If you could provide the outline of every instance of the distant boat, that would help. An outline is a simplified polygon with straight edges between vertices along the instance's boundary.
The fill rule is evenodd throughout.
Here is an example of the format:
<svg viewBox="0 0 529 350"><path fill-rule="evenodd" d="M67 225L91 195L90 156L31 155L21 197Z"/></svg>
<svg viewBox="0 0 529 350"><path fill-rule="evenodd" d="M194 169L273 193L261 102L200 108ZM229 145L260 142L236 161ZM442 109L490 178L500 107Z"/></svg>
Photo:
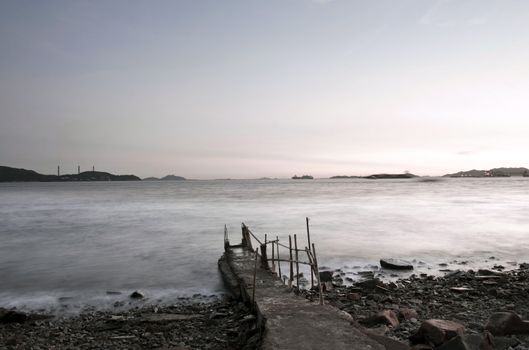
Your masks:
<svg viewBox="0 0 529 350"><path fill-rule="evenodd" d="M303 175L300 177L299 177L296 175L291 178L297 180L301 179L304 180L310 179L310 180L314 179L313 176L309 175Z"/></svg>

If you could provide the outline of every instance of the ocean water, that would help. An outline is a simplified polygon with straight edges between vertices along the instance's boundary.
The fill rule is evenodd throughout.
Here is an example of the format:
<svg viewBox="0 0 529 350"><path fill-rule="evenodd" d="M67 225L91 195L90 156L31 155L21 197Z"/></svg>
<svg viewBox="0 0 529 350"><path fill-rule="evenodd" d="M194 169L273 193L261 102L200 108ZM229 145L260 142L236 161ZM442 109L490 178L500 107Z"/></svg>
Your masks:
<svg viewBox="0 0 529 350"><path fill-rule="evenodd" d="M501 264L508 268L529 259L529 178L443 179L435 181L409 180L238 180L161 182L16 183L0 183L0 306L52 310L80 310L87 307L106 308L118 301L125 301L132 290L142 290L151 301L171 303L183 296L219 294L224 291L217 267L217 260L223 252L223 228L226 223L232 243L240 242L240 222L245 222L256 235L280 238L286 244L289 234L297 234L300 245L305 246L305 217L310 217L312 241L316 244L320 266L342 270L354 279L358 271L376 268L381 257L405 258L414 262L417 272L439 274L439 263L448 263L449 268L479 268ZM119 291L121 295L109 295L106 291Z"/></svg>

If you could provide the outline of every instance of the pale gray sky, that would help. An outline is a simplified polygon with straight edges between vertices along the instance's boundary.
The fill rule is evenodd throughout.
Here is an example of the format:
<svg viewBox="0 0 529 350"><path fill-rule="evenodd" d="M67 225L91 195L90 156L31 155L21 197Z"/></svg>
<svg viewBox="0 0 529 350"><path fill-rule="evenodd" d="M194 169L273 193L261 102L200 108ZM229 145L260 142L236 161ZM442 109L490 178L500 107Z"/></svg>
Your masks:
<svg viewBox="0 0 529 350"><path fill-rule="evenodd" d="M284 176L307 173L317 176L411 171L415 173L436 175L463 169L529 165L529 0L280 0L200 1L41 1L5 0L0 2L0 165L29 168L45 173L54 173L58 163L64 171L75 172L78 164L85 170L95 164L97 169L143 176L159 176L171 173L193 178Z"/></svg>

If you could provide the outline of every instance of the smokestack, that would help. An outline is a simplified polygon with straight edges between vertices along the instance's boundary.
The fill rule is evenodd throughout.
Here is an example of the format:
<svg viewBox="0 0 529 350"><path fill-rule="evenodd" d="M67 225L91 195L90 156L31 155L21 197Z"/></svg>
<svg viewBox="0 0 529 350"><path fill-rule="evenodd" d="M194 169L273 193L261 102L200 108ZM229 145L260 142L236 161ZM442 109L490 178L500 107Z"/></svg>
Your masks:
<svg viewBox="0 0 529 350"><path fill-rule="evenodd" d="M93 166L93 170L91 171L95 172L95 166Z"/></svg>
<svg viewBox="0 0 529 350"><path fill-rule="evenodd" d="M78 176L80 173L80 166L78 164Z"/></svg>
<svg viewBox="0 0 529 350"><path fill-rule="evenodd" d="M57 175L59 178L60 174L60 166L58 166L57 169Z"/></svg>

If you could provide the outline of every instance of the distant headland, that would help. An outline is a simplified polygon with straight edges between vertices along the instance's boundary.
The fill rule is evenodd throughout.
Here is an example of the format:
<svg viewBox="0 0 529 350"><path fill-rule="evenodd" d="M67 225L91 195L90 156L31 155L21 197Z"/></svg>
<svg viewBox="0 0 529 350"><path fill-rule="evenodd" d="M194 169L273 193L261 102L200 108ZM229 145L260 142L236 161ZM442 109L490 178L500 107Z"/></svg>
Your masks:
<svg viewBox="0 0 529 350"><path fill-rule="evenodd" d="M20 169L4 166L0 166L0 182L58 182L81 181L140 181L141 179L134 175L115 175L107 172L93 171L78 172L78 174L50 175L46 175L38 173L32 170Z"/></svg>
<svg viewBox="0 0 529 350"><path fill-rule="evenodd" d="M153 177L148 177L143 179L143 181L183 181L188 180L184 177L172 175L168 175L166 176L161 178Z"/></svg>
<svg viewBox="0 0 529 350"><path fill-rule="evenodd" d="M292 178L292 179L297 180L310 180L314 179L314 177L310 175L304 175L300 176L294 175Z"/></svg>
<svg viewBox="0 0 529 350"><path fill-rule="evenodd" d="M354 178L361 179L409 179L414 178L419 176L414 174L408 173L405 173L401 174L375 174L367 176L349 176L343 175L333 176L329 178L331 179L356 179Z"/></svg>
<svg viewBox="0 0 529 350"><path fill-rule="evenodd" d="M488 170L477 170L475 169L467 171L461 171L456 173L443 175L445 177L507 177L516 176L529 177L529 169L522 167L517 167L513 168L509 167L503 167L499 168L495 168Z"/></svg>

